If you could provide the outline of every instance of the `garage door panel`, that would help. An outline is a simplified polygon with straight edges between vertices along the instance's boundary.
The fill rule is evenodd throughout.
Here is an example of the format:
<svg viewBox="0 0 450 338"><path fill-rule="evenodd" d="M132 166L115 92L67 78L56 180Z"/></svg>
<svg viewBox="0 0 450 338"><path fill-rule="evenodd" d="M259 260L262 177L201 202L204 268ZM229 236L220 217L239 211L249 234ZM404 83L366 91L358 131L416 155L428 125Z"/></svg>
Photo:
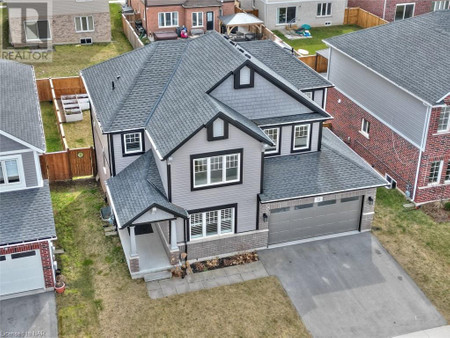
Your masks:
<svg viewBox="0 0 450 338"><path fill-rule="evenodd" d="M37 251L32 251L33 255L28 254L31 252L9 255L4 255L5 259L0 262L0 295L6 295L44 288L45 284L43 273L40 251L36 250Z"/></svg>
<svg viewBox="0 0 450 338"><path fill-rule="evenodd" d="M315 204L306 208L302 207L298 207L284 208L284 212L278 212L270 215L269 228L269 244L291 241L349 231L358 230L360 221L362 197L358 196L357 198L350 198L338 200L334 203L330 202ZM279 208L277 211L283 210Z"/></svg>

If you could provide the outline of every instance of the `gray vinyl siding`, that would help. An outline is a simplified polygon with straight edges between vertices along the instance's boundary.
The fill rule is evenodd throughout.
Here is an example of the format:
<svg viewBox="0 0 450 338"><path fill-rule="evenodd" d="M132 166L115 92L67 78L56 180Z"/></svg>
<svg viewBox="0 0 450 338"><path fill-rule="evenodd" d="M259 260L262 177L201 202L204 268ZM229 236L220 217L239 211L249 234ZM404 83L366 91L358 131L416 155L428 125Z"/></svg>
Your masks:
<svg viewBox="0 0 450 338"><path fill-rule="evenodd" d="M238 232L242 232L256 229L256 218L257 198L260 188L261 162L261 153L262 147L261 143L230 124L228 139L208 142L205 127L195 135L185 144L173 154L172 167L172 202L188 210L199 209L237 203L238 207L238 219L237 224ZM191 170L190 155L243 148L242 164L243 168L242 184L191 191ZM184 237L181 219L178 223L178 241L182 241Z"/></svg>
<svg viewBox="0 0 450 338"><path fill-rule="evenodd" d="M102 134L101 130L96 119L95 114L93 114L93 131L94 145L96 153L97 165L98 170L97 170L103 189L104 187L104 182L111 176L110 169L110 162L104 163L104 159L103 152L107 160L109 161L109 146L108 139L107 135ZM104 171L104 166L106 169L106 174Z"/></svg>
<svg viewBox="0 0 450 338"><path fill-rule="evenodd" d="M234 89L234 76L230 76L219 86L211 93L211 95L248 118L253 119L277 116L285 116L312 112L311 110L279 88L255 72L254 83L254 87L248 88Z"/></svg>
<svg viewBox="0 0 450 338"><path fill-rule="evenodd" d="M27 147L3 135L0 135L0 152L4 152L11 151L27 149Z"/></svg>
<svg viewBox="0 0 450 338"><path fill-rule="evenodd" d="M113 148L114 153L115 169L115 173L116 175L134 161L139 158L140 154L133 156L123 156L122 147L122 140L123 134L112 134L113 143L114 147ZM147 137L146 137L144 132L145 151L149 150L151 146L149 141Z"/></svg>
<svg viewBox="0 0 450 338"><path fill-rule="evenodd" d="M164 187L166 194L168 194L168 189L167 170L167 163L168 162L159 160L159 159L155 151L153 149L153 155L155 159L156 165L158 169L162 183Z"/></svg>
<svg viewBox="0 0 450 338"><path fill-rule="evenodd" d="M34 152L27 152L21 154L22 156L22 160L25 178L25 182L27 187L33 187L38 185L38 181L36 169L36 165L34 156Z"/></svg>
<svg viewBox="0 0 450 338"><path fill-rule="evenodd" d="M293 125L284 125L280 127L281 129L281 144L280 155L287 155L291 154L292 148L292 139L293 135L292 133ZM318 150L319 131L320 125L319 121L312 124L311 131L312 135L311 136L311 152Z"/></svg>
<svg viewBox="0 0 450 338"><path fill-rule="evenodd" d="M417 146L421 146L423 130L425 129L427 107L420 101L363 66L336 50L332 48L330 58L329 79L337 88L352 99L375 117L384 123Z"/></svg>
<svg viewBox="0 0 450 338"><path fill-rule="evenodd" d="M324 108L324 90L320 89L322 90L315 90L314 93L314 100L320 107Z"/></svg>

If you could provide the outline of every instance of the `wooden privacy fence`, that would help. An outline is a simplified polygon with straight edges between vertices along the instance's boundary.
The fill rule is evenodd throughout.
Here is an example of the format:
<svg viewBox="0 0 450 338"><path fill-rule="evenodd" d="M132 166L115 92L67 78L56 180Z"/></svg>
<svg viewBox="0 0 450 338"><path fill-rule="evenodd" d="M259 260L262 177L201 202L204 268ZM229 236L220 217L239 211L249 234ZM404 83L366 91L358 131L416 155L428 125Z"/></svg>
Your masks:
<svg viewBox="0 0 450 338"><path fill-rule="evenodd" d="M129 17L134 19L134 14L125 16L126 15L122 14L122 19L123 31L133 48L134 49L136 49L144 46L144 44L136 33L135 30L130 22L127 18Z"/></svg>
<svg viewBox="0 0 450 338"><path fill-rule="evenodd" d="M348 24L357 25L363 28L367 28L376 26L388 23L387 21L373 14L358 7L352 8L346 8L344 16L344 24Z"/></svg>
<svg viewBox="0 0 450 338"><path fill-rule="evenodd" d="M320 73L323 73L327 72L328 63L328 59L318 54L315 55L299 57L299 61L300 60L316 71Z"/></svg>
<svg viewBox="0 0 450 338"><path fill-rule="evenodd" d="M69 180L75 177L88 176L96 175L96 167L93 147L87 148L67 149L63 151L51 153L46 153L40 156L40 163L44 179L47 179L51 182Z"/></svg>

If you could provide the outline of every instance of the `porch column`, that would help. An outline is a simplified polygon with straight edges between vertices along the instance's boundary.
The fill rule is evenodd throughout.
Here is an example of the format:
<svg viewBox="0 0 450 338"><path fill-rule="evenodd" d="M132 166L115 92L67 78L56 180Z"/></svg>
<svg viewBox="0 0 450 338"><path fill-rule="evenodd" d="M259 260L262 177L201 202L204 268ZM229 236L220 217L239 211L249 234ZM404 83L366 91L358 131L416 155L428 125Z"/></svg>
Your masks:
<svg viewBox="0 0 450 338"><path fill-rule="evenodd" d="M136 243L135 231L135 227L133 226L131 226L129 227L130 231L130 256L132 257L137 256Z"/></svg>
<svg viewBox="0 0 450 338"><path fill-rule="evenodd" d="M171 230L170 228L171 233L171 237L170 235L171 241L171 250L177 250L178 248L177 242L176 227L176 220L171 220L170 222Z"/></svg>

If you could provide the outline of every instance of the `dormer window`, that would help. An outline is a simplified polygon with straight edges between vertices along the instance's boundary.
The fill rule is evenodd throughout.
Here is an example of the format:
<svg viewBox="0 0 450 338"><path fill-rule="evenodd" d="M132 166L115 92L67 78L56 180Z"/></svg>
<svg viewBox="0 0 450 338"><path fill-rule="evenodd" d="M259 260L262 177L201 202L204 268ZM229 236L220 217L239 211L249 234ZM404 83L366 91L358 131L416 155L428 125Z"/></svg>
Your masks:
<svg viewBox="0 0 450 338"><path fill-rule="evenodd" d="M218 118L214 120L214 121L208 128L207 132L208 136L208 141L222 140L228 138L228 122L227 122L220 118Z"/></svg>
<svg viewBox="0 0 450 338"><path fill-rule="evenodd" d="M254 87L254 70L246 66L244 66L235 73L234 85L235 89L247 88L251 88Z"/></svg>
<svg viewBox="0 0 450 338"><path fill-rule="evenodd" d="M25 186L23 167L22 163L21 156L11 156L7 157L2 157L0 160L0 191L6 191L21 188Z"/></svg>
<svg viewBox="0 0 450 338"><path fill-rule="evenodd" d="M144 152L143 141L142 133L140 132L136 132L134 133L129 133L123 134L123 155L135 155Z"/></svg>
<svg viewBox="0 0 450 338"><path fill-rule="evenodd" d="M292 151L295 152L302 151L306 151L310 150L311 132L311 124L301 124L299 125L294 125L293 128L293 140Z"/></svg>

